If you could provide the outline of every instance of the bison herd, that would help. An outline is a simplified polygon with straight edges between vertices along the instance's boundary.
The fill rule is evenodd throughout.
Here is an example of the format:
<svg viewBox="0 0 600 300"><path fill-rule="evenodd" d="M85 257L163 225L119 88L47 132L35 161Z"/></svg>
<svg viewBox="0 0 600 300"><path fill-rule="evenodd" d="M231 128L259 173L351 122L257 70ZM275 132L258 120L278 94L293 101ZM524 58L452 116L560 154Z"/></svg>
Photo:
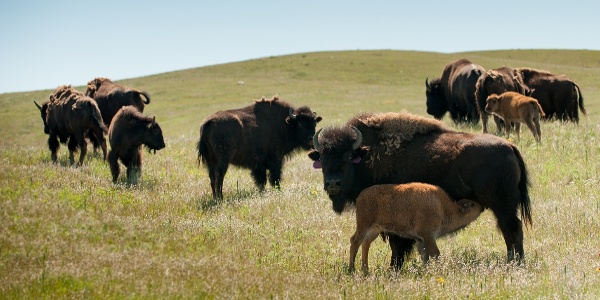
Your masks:
<svg viewBox="0 0 600 300"><path fill-rule="evenodd" d="M295 107L276 96L270 99L262 98L245 107L214 112L202 121L197 145L198 161L207 168L213 199L223 199L224 176L230 164L250 170L255 185L262 191L267 183L276 188L280 187L282 170L286 157L300 150L307 150L314 167L322 171L324 189L332 203L333 210L340 215L349 205L356 207L357 229L351 239L350 262L351 271L358 248L362 243L362 268L366 271L369 245L379 235L388 240L392 253L390 266L399 270L416 244L424 260L440 254L434 239L465 227L485 209L492 211L505 241L508 259L519 261L524 258L523 241L523 225L530 225L532 220L530 204L528 174L523 158L515 144L506 139L488 133L488 117L493 116L499 133L504 130L507 138L512 127L519 138L520 122L526 123L538 143L541 139L540 119L579 122L578 110L586 114L579 86L565 76L532 69L504 67L488 70L464 58L447 64L443 69L441 77L426 81L426 108L432 119L403 112L365 113L354 116L344 126L315 129L322 118L307 106ZM52 160L56 162L60 143L68 144L70 164L75 164L74 153L78 148L80 153L78 164L83 166L89 139L97 150L99 146L110 167L113 182L118 182L120 161L127 169L127 184L137 184L141 175L143 146L155 151L166 147L161 128L154 118L143 115L144 106L150 103L149 93L117 84L106 78L96 78L88 83L85 95L70 86L59 86L41 106L34 101L41 114ZM455 123L477 124L481 118L483 134L465 133L444 125L440 120L448 112ZM108 153L105 133L111 145Z"/></svg>

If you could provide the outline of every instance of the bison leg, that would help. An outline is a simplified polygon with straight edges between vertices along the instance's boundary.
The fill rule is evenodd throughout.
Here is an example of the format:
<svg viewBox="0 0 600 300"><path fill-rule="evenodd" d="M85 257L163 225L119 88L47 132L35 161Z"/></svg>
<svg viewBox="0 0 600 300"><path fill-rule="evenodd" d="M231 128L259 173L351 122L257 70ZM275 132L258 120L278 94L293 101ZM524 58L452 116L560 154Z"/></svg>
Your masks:
<svg viewBox="0 0 600 300"><path fill-rule="evenodd" d="M532 119L526 119L525 122L526 126L529 128L533 135L535 139L535 141L539 143L540 141L537 128Z"/></svg>
<svg viewBox="0 0 600 300"><path fill-rule="evenodd" d="M358 228L352 237L351 237L350 241L351 245L350 246L349 267L349 272L353 272L355 268L355 260L358 249L364 238L363 234L358 232Z"/></svg>
<svg viewBox="0 0 600 300"><path fill-rule="evenodd" d="M223 199L223 186L224 178L228 168L229 161L223 158L219 158L215 160L217 161L211 160L206 160L209 175L211 183L211 188L213 196L213 199Z"/></svg>
<svg viewBox="0 0 600 300"><path fill-rule="evenodd" d="M78 146L80 149L79 162L79 166L83 166L85 158L87 151L87 143L85 140L85 138L82 133L82 135L78 138L77 142Z"/></svg>
<svg viewBox="0 0 600 300"><path fill-rule="evenodd" d="M48 144L49 148L51 151L51 158L53 162L56 162L57 160L57 152L60 147L60 144L55 134L50 134L49 138L48 139Z"/></svg>
<svg viewBox="0 0 600 300"><path fill-rule="evenodd" d="M517 141L520 142L521 123L519 122L514 122L514 129L515 133L517 136ZM508 128L507 126L507 132L511 131L510 130L509 126Z"/></svg>
<svg viewBox="0 0 600 300"><path fill-rule="evenodd" d="M256 184L261 192L263 191L267 180L266 169L261 167L257 167L257 168L252 169L251 174Z"/></svg>
<svg viewBox="0 0 600 300"><path fill-rule="evenodd" d="M372 230L372 229L367 231L362 240L362 247L361 268L364 273L368 273L369 269L368 264L368 258L370 246L372 242L376 239L381 231L379 230Z"/></svg>
<svg viewBox="0 0 600 300"><path fill-rule="evenodd" d="M138 182L141 175L142 161L141 153L141 149L139 149L134 155L134 156L129 163L127 169L127 180L128 184L133 185L137 185Z"/></svg>
<svg viewBox="0 0 600 300"><path fill-rule="evenodd" d="M103 160L106 161L107 157L107 143L102 131L99 129L97 129L90 133L90 139L94 145L94 152L96 152L99 145L101 147L103 154Z"/></svg>
<svg viewBox="0 0 600 300"><path fill-rule="evenodd" d="M112 176L113 183L116 183L120 172L119 164L118 163L118 156L116 152L111 149L108 153L107 160L110 167L110 169Z"/></svg>
<svg viewBox="0 0 600 300"><path fill-rule="evenodd" d="M269 182L272 187L279 188L280 186L281 177L281 173L283 162L279 160L275 160L277 161L271 162L269 164Z"/></svg>
<svg viewBox="0 0 600 300"><path fill-rule="evenodd" d="M72 135L69 139L68 146L69 153L69 157L70 165L73 165L74 163L74 152L76 151L78 143L76 138Z"/></svg>
<svg viewBox="0 0 600 300"><path fill-rule="evenodd" d="M388 237L392 254L391 260L390 267L394 268L396 271L400 270L404 262L412 251L415 241L411 239L407 239L396 235L390 234Z"/></svg>
<svg viewBox="0 0 600 300"><path fill-rule="evenodd" d="M429 234L430 235L424 235L424 239L423 241L425 248L424 254L422 258L423 258L423 263L427 263L428 262L430 257L436 258L439 256L440 252L433 235Z"/></svg>

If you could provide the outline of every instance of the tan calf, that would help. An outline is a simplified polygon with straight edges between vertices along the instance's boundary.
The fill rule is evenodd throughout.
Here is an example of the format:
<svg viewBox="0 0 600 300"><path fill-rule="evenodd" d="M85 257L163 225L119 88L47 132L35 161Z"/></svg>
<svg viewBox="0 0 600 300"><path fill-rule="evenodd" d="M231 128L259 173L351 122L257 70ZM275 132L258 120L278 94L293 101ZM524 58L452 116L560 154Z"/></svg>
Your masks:
<svg viewBox="0 0 600 300"><path fill-rule="evenodd" d="M507 125L505 129L507 139L509 138L510 128L510 122L514 123L518 142L520 139L520 123L524 122L534 135L535 140L539 143L541 140L540 118L545 115L544 111L536 99L516 92L506 92L499 95L495 94L490 95L487 99L485 108L486 112L493 114L503 119Z"/></svg>
<svg viewBox="0 0 600 300"><path fill-rule="evenodd" d="M437 257L440 253L435 240L437 238L465 227L479 216L483 209L481 205L471 200L463 199L455 202L439 187L423 183L410 183L408 184L388 184L372 186L362 191L356 200L356 215L357 225L355 233L351 238L349 268L353 272L355 258L359 247L362 243L362 270L368 273L368 254L370 245L381 232L392 233L402 237L417 240L418 248L424 262L428 261L429 257Z"/></svg>

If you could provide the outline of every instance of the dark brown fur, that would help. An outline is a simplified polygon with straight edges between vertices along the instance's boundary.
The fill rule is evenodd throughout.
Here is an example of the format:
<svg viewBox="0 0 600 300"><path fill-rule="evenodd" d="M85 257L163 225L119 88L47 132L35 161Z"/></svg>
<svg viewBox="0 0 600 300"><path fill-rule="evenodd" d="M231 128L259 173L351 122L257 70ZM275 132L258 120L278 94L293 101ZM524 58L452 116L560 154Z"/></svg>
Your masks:
<svg viewBox="0 0 600 300"><path fill-rule="evenodd" d="M84 136L88 133L98 141L103 151L103 158L106 159L107 153L106 141L104 135L107 130L104 124L96 102L70 86L59 86L49 97L51 100L44 102L41 106L35 103L41 113L42 118L44 122L44 133L49 134L48 143L49 147L52 153L51 158L55 163L57 160L57 152L61 143L68 143L68 148L70 153L69 158L71 164L74 164L74 153L78 147L80 151L79 165L83 165L87 149L87 143Z"/></svg>
<svg viewBox="0 0 600 300"><path fill-rule="evenodd" d="M531 97L535 98L540 104L546 115L543 119L551 119L555 118L564 122L571 121L575 123L579 123L578 107L585 116L586 112L584 105L583 97L579 88L571 79L564 75L553 74L549 72L526 68L519 68L515 70L515 75L531 92Z"/></svg>
<svg viewBox="0 0 600 300"><path fill-rule="evenodd" d="M200 129L200 138L197 144L198 154L198 160L203 162L207 169L210 177L212 193L214 198L222 198L223 180L229 164L249 169L255 182L259 189L263 190L267 180L267 169L269 173L269 183L273 186L279 186L284 158L296 149L310 149L316 125L322 118L305 106L295 109L289 104L276 97L269 100L263 99L257 100L251 105L242 108L223 111L219 111L207 117L202 123Z"/></svg>
<svg viewBox="0 0 600 300"><path fill-rule="evenodd" d="M97 102L104 121L107 127L111 123L112 119L122 106L132 105L137 108L140 112L144 112L145 104L150 104L150 97L147 92L138 90L112 82L110 79L98 77L88 82L85 95L93 98ZM146 100L144 101L141 96L143 96Z"/></svg>
<svg viewBox="0 0 600 300"><path fill-rule="evenodd" d="M509 259L523 258L523 238L522 223L517 214L520 207L521 218L526 224L531 223L530 200L528 192L528 175L523 159L516 146L501 138L486 134L476 134L457 132L444 126L441 122L405 113L387 113L383 114L363 114L349 120L345 126L325 129L315 142L317 150L309 151L309 157L322 166L324 188L332 202L334 211L341 213L348 202L353 204L360 192L366 188L378 184L398 184L412 182L422 182L440 186L453 199L470 199L493 211L505 240ZM414 241L390 235L390 246L392 250L392 265L399 268L412 249ZM362 135L362 145L352 148L357 139L357 134L350 126L354 126Z"/></svg>
<svg viewBox="0 0 600 300"><path fill-rule="evenodd" d="M441 77L433 79L430 83L426 80L427 113L433 116L437 119L441 119L448 110L454 123L465 123L477 124L479 119L479 114L474 96L475 90L475 85L478 79L485 71L483 67L473 63L466 59L460 59L447 64L444 68Z"/></svg>
<svg viewBox="0 0 600 300"><path fill-rule="evenodd" d="M120 172L118 161L119 160L127 167L127 183L136 185L141 174L142 166L142 144L151 150L158 150L163 149L165 145L161 128L154 118L145 116L133 106L123 106L117 113L110 124L109 133L109 140L111 148L108 154L108 161L111 171L113 180L116 184Z"/></svg>

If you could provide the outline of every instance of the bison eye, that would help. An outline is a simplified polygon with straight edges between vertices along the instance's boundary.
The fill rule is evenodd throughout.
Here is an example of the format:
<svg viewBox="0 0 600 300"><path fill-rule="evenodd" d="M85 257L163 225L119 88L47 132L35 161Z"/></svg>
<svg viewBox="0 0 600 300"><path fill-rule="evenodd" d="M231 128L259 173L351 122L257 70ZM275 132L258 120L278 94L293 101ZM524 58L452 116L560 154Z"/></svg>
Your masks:
<svg viewBox="0 0 600 300"><path fill-rule="evenodd" d="M352 159L352 153L350 152L345 152L342 156L343 161L351 161Z"/></svg>

